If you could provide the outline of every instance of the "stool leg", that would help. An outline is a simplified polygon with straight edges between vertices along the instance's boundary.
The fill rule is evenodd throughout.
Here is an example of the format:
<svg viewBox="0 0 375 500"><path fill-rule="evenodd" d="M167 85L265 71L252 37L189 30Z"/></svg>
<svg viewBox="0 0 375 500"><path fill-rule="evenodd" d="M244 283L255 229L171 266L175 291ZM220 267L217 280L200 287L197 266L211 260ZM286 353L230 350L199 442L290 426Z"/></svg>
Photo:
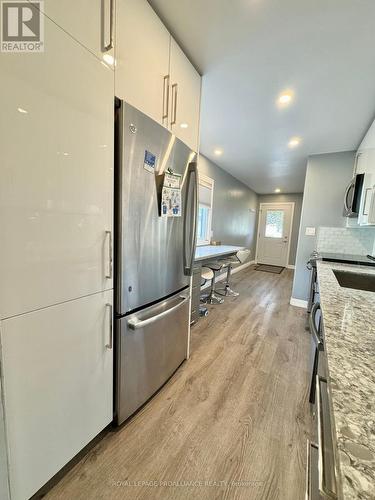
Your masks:
<svg viewBox="0 0 375 500"><path fill-rule="evenodd" d="M234 291L230 288L230 279L232 271L232 266L230 263L228 266L226 279L224 283L224 288L217 290L217 293L224 296L239 296L239 293Z"/></svg>
<svg viewBox="0 0 375 500"><path fill-rule="evenodd" d="M218 296L216 293L215 283L216 279L217 272L215 270L214 272L214 276L211 281L211 287L210 292L208 296L202 300L204 303L213 304L211 305L218 304L222 304L224 301L224 299Z"/></svg>

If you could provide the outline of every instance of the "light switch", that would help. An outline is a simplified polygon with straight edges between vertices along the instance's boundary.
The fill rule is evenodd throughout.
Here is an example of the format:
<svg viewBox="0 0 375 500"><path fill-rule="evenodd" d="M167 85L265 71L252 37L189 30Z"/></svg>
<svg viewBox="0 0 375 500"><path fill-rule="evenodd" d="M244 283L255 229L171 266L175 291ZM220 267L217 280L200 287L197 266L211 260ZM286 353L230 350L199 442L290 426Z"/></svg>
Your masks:
<svg viewBox="0 0 375 500"><path fill-rule="evenodd" d="M316 232L316 228L314 227L306 227L305 231L305 235L308 236L315 236Z"/></svg>

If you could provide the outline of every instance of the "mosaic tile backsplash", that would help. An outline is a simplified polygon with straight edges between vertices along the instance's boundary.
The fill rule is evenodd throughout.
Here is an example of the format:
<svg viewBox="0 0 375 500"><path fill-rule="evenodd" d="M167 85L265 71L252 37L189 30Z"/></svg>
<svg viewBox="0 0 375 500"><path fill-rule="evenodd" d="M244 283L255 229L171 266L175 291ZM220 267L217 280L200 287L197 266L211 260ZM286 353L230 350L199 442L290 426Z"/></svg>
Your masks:
<svg viewBox="0 0 375 500"><path fill-rule="evenodd" d="M355 228L325 227L319 227L317 238L317 250L320 252L327 252L349 254L356 254L360 255L375 254L375 227Z"/></svg>

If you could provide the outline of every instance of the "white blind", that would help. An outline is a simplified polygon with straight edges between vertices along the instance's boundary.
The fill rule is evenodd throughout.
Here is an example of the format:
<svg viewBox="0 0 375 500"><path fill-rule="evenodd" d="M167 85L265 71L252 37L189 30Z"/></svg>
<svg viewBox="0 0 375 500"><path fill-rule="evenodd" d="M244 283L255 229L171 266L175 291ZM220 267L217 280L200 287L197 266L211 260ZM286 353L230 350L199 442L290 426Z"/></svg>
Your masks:
<svg viewBox="0 0 375 500"><path fill-rule="evenodd" d="M204 184L203 186L200 182L199 187L199 204L204 205L210 208L211 208L211 198L212 188L210 187L206 187Z"/></svg>

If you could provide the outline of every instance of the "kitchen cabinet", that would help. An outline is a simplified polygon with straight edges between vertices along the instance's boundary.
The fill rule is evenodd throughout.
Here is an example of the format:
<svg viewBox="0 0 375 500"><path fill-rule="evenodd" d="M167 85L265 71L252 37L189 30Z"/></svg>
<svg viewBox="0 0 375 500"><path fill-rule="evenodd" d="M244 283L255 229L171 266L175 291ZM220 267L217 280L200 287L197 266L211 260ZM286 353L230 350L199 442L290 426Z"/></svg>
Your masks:
<svg viewBox="0 0 375 500"><path fill-rule="evenodd" d="M113 289L111 265L112 254L111 241L113 214L113 154L114 132L113 107L114 72L47 18L45 22L45 52L40 54L0 54L1 77L0 86L3 97L0 119L0 142L1 158L0 181L0 226L2 230L2 241L0 247L0 317L5 318L108 289Z"/></svg>
<svg viewBox="0 0 375 500"><path fill-rule="evenodd" d="M95 54L98 58L102 59L113 67L114 58L115 0L47 0L41 4L41 11L85 47ZM47 51L49 45L48 38L45 41Z"/></svg>
<svg viewBox="0 0 375 500"><path fill-rule="evenodd" d="M1 321L1 332L3 381L11 495L12 500L24 500L30 497L112 421L113 361L112 340L112 291L107 291Z"/></svg>
<svg viewBox="0 0 375 500"><path fill-rule="evenodd" d="M116 23L116 79L115 90L116 96L132 105L170 130L194 151L198 150L201 78L186 56L146 0L117 0Z"/></svg>
<svg viewBox="0 0 375 500"><path fill-rule="evenodd" d="M117 0L116 29L116 72L115 92L117 97L126 101L156 121L168 127L168 89L170 34L146 0Z"/></svg>
<svg viewBox="0 0 375 500"><path fill-rule="evenodd" d="M170 92L170 122L172 132L192 149L198 151L199 125L201 85L201 78L184 53L173 38L171 40L170 65L170 79L171 83Z"/></svg>

